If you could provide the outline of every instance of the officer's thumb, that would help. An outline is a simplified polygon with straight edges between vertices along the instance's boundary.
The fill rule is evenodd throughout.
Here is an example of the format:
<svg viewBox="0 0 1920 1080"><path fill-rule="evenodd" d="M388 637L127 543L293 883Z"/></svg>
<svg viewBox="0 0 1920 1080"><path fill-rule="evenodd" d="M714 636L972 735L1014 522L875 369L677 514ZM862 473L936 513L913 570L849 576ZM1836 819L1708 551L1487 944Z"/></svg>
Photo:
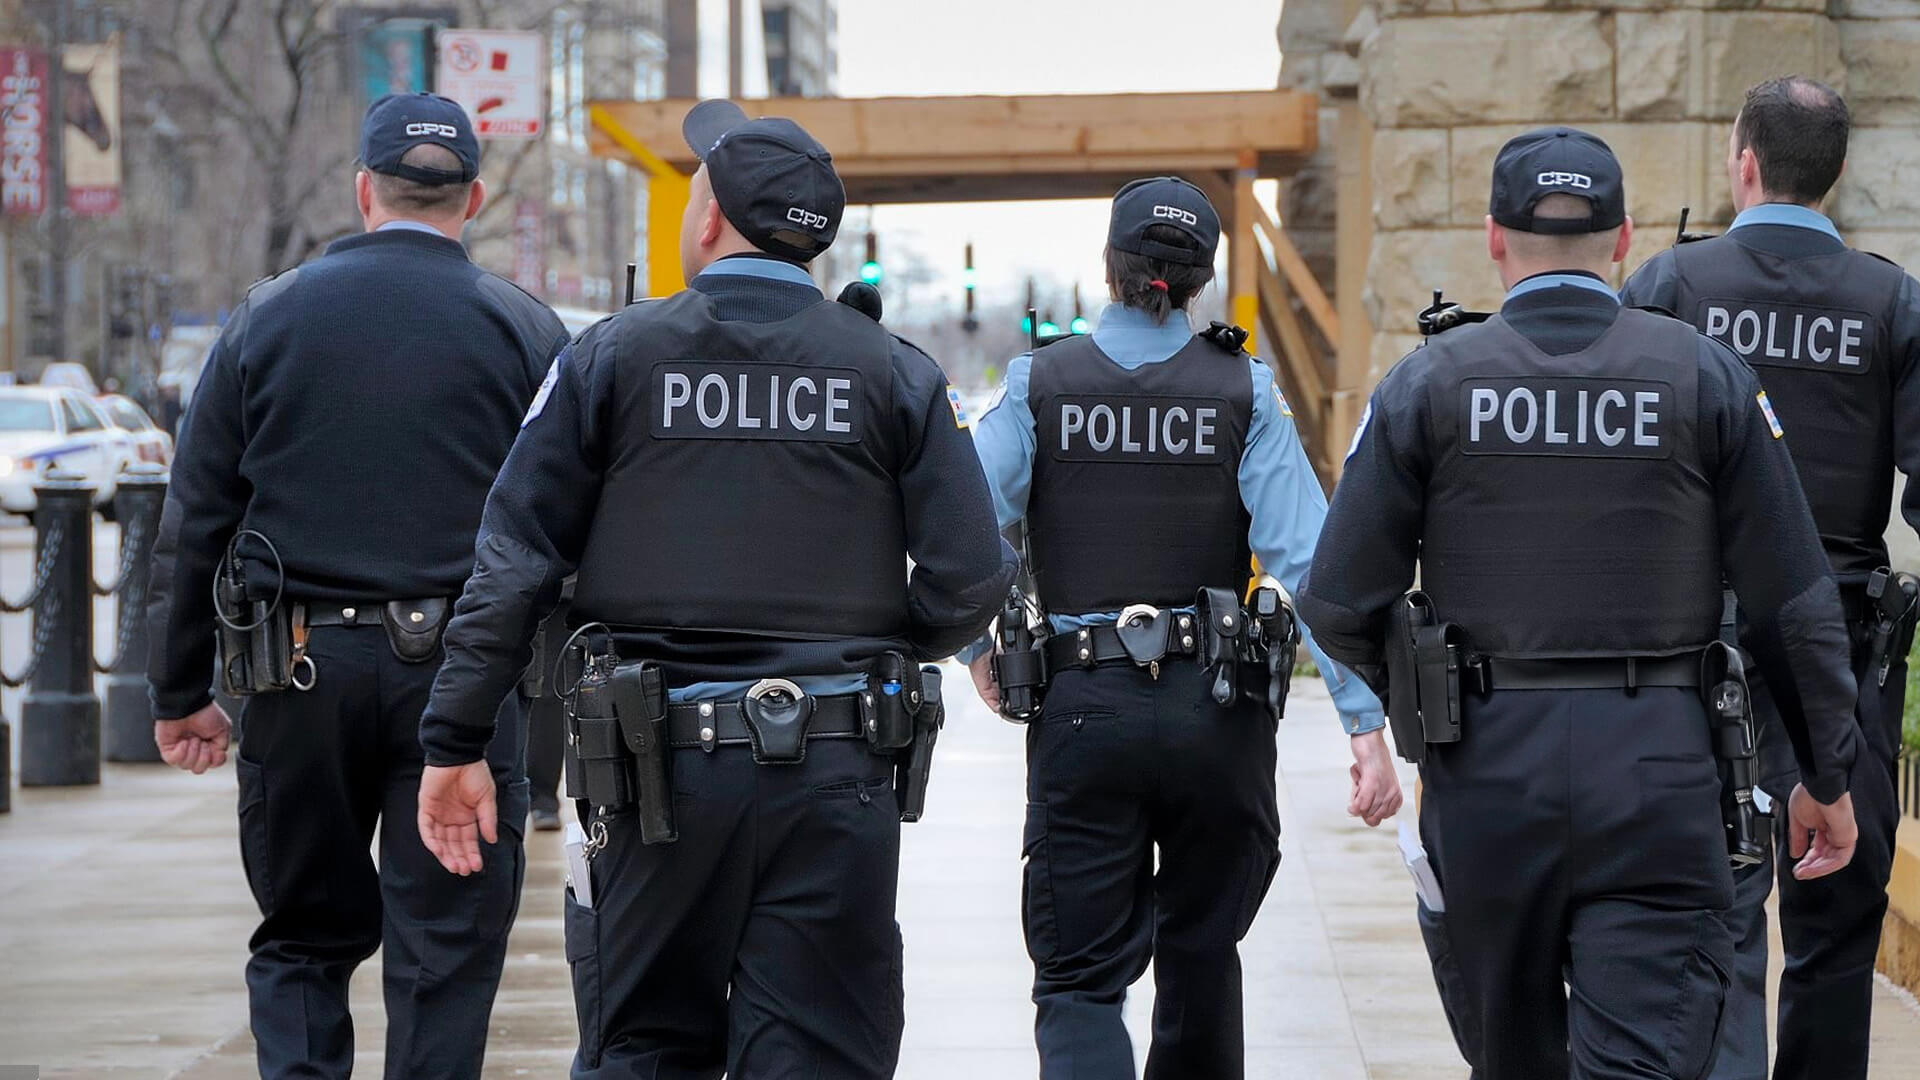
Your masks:
<svg viewBox="0 0 1920 1080"><path fill-rule="evenodd" d="M838 302L864 314L877 323L881 321L883 312L883 304L881 295L876 287L864 281L854 281L845 286L837 298Z"/></svg>
<svg viewBox="0 0 1920 1080"><path fill-rule="evenodd" d="M488 844L498 843L497 812L497 794L494 785L489 783L485 792L475 808L477 822L481 836Z"/></svg>

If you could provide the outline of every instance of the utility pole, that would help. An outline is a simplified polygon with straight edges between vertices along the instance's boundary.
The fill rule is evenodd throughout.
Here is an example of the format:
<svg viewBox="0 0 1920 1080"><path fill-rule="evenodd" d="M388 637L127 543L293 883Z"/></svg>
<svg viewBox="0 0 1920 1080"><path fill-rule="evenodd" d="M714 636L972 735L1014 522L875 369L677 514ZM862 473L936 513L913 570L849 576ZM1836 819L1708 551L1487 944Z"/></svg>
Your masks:
<svg viewBox="0 0 1920 1080"><path fill-rule="evenodd" d="M49 277L47 294L50 307L50 345L54 360L68 360L68 280L67 263L70 245L64 146L65 140L65 77L64 52L68 34L69 0L51 0L53 10L48 65L48 89L47 156L49 171L49 248L46 264Z"/></svg>

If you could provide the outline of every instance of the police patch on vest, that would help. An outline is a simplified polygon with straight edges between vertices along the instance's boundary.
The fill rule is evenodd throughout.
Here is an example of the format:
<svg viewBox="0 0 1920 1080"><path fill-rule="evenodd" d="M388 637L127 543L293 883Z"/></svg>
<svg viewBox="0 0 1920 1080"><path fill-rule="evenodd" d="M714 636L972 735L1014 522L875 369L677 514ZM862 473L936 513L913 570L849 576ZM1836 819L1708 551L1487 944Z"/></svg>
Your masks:
<svg viewBox="0 0 1920 1080"><path fill-rule="evenodd" d="M1220 398L1113 395L1064 395L1056 399L1059 440L1050 450L1053 459L1067 461L1153 462L1171 464L1215 464L1219 459L1228 402Z"/></svg>
<svg viewBox="0 0 1920 1080"><path fill-rule="evenodd" d="M847 443L860 442L867 428L861 374L854 369L765 364L721 364L671 360L653 367L649 428L654 438L793 441Z"/></svg>
<svg viewBox="0 0 1920 1080"><path fill-rule="evenodd" d="M1671 455L1676 419L1672 384L1651 380L1534 376L1523 378L1471 378L1462 383L1459 419L1462 452L1471 455L1528 455L1665 459Z"/></svg>
<svg viewBox="0 0 1920 1080"><path fill-rule="evenodd" d="M1698 324L1703 332L1729 346L1751 365L1803 368L1861 375L1870 370L1877 336L1875 320L1868 313L1785 303L1705 298L1698 306Z"/></svg>

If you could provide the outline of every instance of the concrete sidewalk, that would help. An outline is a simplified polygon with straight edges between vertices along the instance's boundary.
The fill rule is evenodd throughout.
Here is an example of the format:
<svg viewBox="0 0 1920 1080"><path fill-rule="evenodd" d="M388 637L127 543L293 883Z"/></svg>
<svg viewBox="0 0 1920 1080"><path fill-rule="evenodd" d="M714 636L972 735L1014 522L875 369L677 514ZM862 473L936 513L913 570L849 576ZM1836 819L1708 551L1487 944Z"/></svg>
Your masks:
<svg viewBox="0 0 1920 1080"><path fill-rule="evenodd" d="M42 1078L238 1080L254 1075L241 974L255 913L237 858L231 772L196 778L158 768L113 766L102 789L16 791L14 813L0 818L0 1078L11 1064L40 1065ZM1280 736L1284 864L1244 948L1249 1076L1295 1080L1407 1080L1466 1076L1444 1026L1412 915L1411 891L1388 825L1372 831L1344 816L1347 750L1322 687L1302 679ZM1023 806L1023 733L992 716L973 699L963 671L949 669L955 705L942 743L927 822L906 828L900 912L907 943L907 1027L900 1076L912 1080L1033 1076L1029 969L1017 922ZM531 840L526 894L493 1024L486 1077L564 1077L575 1037L561 935L559 842L548 833ZM1875 1080L1920 1075L1920 1015L1883 990L1875 1003ZM367 965L355 982L361 1076L379 1076L382 1031L376 963ZM1152 1000L1149 979L1128 1005L1132 1029L1142 1033Z"/></svg>

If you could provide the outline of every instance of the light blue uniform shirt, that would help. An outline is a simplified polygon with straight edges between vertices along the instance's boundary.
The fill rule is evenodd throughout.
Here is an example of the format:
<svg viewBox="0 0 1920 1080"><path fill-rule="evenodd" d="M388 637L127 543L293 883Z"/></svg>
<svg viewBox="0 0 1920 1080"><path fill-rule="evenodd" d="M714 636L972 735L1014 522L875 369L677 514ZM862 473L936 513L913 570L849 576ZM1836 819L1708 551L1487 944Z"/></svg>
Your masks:
<svg viewBox="0 0 1920 1080"><path fill-rule="evenodd" d="M1250 360L1253 413L1238 474L1242 500L1251 518L1248 543L1264 569L1292 593L1309 565L1328 505L1270 369L1258 359ZM1009 362L1004 386L974 429L975 446L988 480L1000 525L1004 529L1026 516L1036 438L1028 397L1031 354L1023 354ZM1183 313L1177 313L1165 324L1155 324L1147 314L1116 303L1106 306L1091 340L1108 357L1126 369L1167 361L1193 338ZM1381 703L1361 680L1321 652L1301 621L1300 628L1349 734L1369 733L1385 724ZM1051 614L1054 631L1117 621L1118 612ZM961 654L965 660L985 650L976 646Z"/></svg>
<svg viewBox="0 0 1920 1080"><path fill-rule="evenodd" d="M1752 225L1781 225L1805 228L1826 233L1837 241L1841 239L1837 230L1829 218L1818 211L1796 204L1767 203L1752 206L1738 214L1730 226L1729 231Z"/></svg>
<svg viewBox="0 0 1920 1080"><path fill-rule="evenodd" d="M817 290L817 286L807 271L793 264L774 259L738 256L722 259L710 265L696 277L739 275L780 281ZM799 675L783 672L768 672L770 676L789 677L807 693L818 696L845 694L861 691L867 686L864 674ZM739 699L753 685L753 681L698 682L685 687L669 689L668 700L674 702Z"/></svg>
<svg viewBox="0 0 1920 1080"><path fill-rule="evenodd" d="M394 231L415 231L445 238L445 234L438 229L421 222L408 220L393 220L385 223L374 230L375 232Z"/></svg>
<svg viewBox="0 0 1920 1080"><path fill-rule="evenodd" d="M1588 289L1619 302L1615 292L1600 279L1586 274L1574 273L1544 273L1529 277L1515 284L1506 295L1506 300L1544 289L1567 286Z"/></svg>

